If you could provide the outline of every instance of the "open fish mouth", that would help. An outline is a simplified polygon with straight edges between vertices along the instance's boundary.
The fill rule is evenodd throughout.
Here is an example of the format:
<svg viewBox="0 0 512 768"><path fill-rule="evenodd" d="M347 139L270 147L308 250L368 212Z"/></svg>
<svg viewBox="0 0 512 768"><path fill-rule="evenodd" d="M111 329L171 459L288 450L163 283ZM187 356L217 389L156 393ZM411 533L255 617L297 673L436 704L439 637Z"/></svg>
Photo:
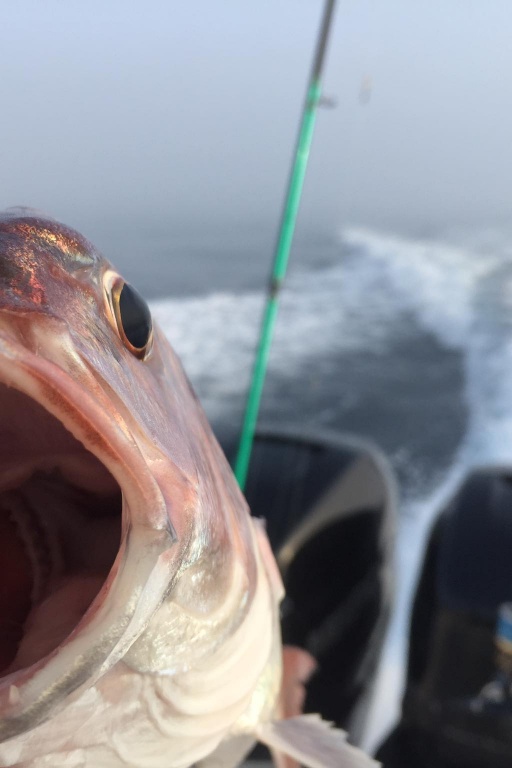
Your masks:
<svg viewBox="0 0 512 768"><path fill-rule="evenodd" d="M2 430L9 438L0 444L0 585L0 670L5 674L30 665L55 649L74 628L100 590L115 561L121 541L122 495L118 483L99 460L65 428L59 420L26 394L0 383L0 422Z"/></svg>
<svg viewBox="0 0 512 768"><path fill-rule="evenodd" d="M142 632L168 589L172 569L168 552L174 540L161 495L134 440L106 395L91 377L95 390L84 388L83 377L92 376L84 367L82 378L70 375L63 367L26 348L0 329L0 738L8 738L35 725L58 710L67 696L106 672ZM147 519L148 507L153 511L152 524Z"/></svg>

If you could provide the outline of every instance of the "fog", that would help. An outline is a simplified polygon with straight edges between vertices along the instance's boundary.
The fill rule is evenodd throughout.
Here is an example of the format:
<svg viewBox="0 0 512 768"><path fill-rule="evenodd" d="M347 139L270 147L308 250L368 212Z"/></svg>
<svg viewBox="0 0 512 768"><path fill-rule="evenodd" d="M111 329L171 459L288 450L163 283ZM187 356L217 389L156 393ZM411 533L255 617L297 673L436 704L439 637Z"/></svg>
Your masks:
<svg viewBox="0 0 512 768"><path fill-rule="evenodd" d="M198 0L191 2L146 1L11 0L3 4L0 33L1 99L0 142L0 206L31 204L89 232L120 224L170 227L183 233L233 226L260 226L278 218L323 4L318 0ZM302 229L332 229L348 223L399 229L427 230L460 224L493 226L507 221L511 213L512 49L510 42L512 10L506 1L436 0L413 3L403 0L352 0L338 3L326 66L323 93L336 100L337 107L319 112L301 212Z"/></svg>

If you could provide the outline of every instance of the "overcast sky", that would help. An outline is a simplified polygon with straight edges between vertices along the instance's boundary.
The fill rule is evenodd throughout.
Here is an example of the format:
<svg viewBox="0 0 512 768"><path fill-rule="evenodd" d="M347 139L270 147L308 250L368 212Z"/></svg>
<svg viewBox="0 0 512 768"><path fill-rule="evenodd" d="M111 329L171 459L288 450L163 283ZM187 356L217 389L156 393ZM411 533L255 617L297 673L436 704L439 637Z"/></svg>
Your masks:
<svg viewBox="0 0 512 768"><path fill-rule="evenodd" d="M36 206L76 225L105 218L163 218L186 227L267 220L279 211L323 4L320 0L86 0L5 0L0 31L0 207L22 203ZM335 226L352 223L391 227L425 227L477 220L485 225L509 219L512 209L512 4L496 0L339 0L325 74L324 93L337 99L337 109L323 109L319 115L301 214L303 226ZM372 82L369 101L360 103L361 86Z"/></svg>

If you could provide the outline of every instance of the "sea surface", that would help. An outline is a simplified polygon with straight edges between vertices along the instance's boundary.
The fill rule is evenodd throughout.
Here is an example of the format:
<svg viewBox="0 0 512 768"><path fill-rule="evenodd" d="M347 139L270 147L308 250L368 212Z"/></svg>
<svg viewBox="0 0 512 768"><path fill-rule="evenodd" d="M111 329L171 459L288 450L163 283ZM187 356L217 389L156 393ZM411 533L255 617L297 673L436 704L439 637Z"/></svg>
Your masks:
<svg viewBox="0 0 512 768"><path fill-rule="evenodd" d="M501 231L450 230L420 238L347 226L332 233L302 233L295 243L280 308L261 411L261 421L336 429L370 438L386 452L398 476L401 495L397 544L397 601L385 651L366 746L373 747L398 715L406 645L408 609L427 532L434 517L469 470L477 465L512 463L512 237ZM104 235L103 248L150 300L154 314L179 354L213 425L239 428L258 333L272 251L272 233L259 227L173 234L153 228L138 234L125 232L126 244L115 240L113 231ZM119 254L107 251L114 242Z"/></svg>

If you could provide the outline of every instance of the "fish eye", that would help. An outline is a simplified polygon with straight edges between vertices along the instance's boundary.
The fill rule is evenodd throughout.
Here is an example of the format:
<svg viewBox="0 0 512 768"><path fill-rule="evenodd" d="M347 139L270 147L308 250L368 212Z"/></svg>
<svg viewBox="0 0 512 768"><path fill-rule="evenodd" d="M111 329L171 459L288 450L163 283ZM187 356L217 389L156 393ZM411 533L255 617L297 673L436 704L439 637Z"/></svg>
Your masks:
<svg viewBox="0 0 512 768"><path fill-rule="evenodd" d="M152 317L147 303L133 287L119 277L111 283L109 303L113 313L118 333L126 348L135 356L141 359L145 358L151 350L153 334Z"/></svg>

